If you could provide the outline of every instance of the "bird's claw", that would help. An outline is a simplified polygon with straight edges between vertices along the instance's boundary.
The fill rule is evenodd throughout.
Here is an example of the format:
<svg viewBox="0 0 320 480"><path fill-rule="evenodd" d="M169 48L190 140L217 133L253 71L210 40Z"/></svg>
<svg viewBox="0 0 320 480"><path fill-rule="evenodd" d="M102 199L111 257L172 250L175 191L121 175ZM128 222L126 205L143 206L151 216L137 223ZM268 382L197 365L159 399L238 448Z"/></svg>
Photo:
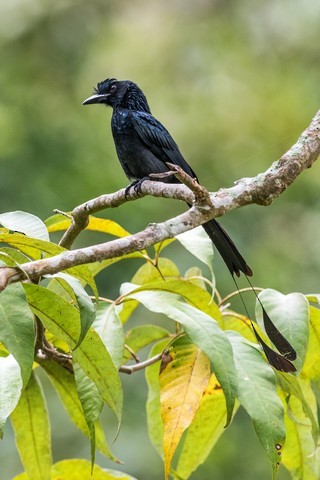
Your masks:
<svg viewBox="0 0 320 480"><path fill-rule="evenodd" d="M142 192L141 189L142 184L144 181L149 179L149 177L144 177L141 179L139 179L132 182L131 184L126 187L125 192L125 199L128 200L129 194L132 188L133 188L136 195L137 196L139 197Z"/></svg>

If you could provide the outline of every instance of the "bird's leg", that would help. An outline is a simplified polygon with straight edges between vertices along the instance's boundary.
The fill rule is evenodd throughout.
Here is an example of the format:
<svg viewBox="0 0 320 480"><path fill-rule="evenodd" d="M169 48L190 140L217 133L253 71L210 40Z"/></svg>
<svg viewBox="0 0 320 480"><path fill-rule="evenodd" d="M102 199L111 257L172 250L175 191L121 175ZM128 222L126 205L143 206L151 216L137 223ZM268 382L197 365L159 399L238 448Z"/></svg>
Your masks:
<svg viewBox="0 0 320 480"><path fill-rule="evenodd" d="M144 178L134 180L133 182L126 187L125 192L125 197L127 201L128 199L129 193L131 189L132 188L133 188L136 195L139 196L141 193L141 189L142 183L146 180L150 180L150 177L148 176L142 177Z"/></svg>

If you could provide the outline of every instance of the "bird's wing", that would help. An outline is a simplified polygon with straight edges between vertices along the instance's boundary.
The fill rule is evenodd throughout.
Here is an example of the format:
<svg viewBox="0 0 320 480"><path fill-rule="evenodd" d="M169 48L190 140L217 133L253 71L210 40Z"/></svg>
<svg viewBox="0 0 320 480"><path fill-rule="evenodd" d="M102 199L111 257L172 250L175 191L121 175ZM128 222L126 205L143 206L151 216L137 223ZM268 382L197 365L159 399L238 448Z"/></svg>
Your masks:
<svg viewBox="0 0 320 480"><path fill-rule="evenodd" d="M143 142L152 152L156 156L164 163L169 162L179 166L189 175L194 178L197 177L182 155L177 144L167 130L156 118L149 114L144 112L133 112L133 122L134 128Z"/></svg>

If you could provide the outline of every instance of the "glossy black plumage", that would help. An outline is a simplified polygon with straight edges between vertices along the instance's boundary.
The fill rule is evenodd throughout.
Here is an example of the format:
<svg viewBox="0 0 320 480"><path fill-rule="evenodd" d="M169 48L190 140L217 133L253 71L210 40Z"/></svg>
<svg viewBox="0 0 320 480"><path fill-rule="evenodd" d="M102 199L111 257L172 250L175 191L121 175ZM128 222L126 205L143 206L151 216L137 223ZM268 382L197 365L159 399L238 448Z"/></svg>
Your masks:
<svg viewBox="0 0 320 480"><path fill-rule="evenodd" d="M93 95L84 101L83 105L101 103L113 108L111 123L113 137L118 157L126 176L132 181L136 189L151 174L168 172L167 162L177 165L193 178L197 178L194 172L182 155L177 144L167 130L151 113L146 97L140 88L133 82L127 80L121 81L111 78L98 84ZM275 326L269 317L248 278L249 283L263 310L263 319L266 332L270 339L281 353L274 352L262 339L252 323L252 326L257 339L264 351L270 364L279 370L287 372L295 372L295 367L290 361L296 359L296 352ZM252 271L229 236L215 219L203 224L203 227L222 257L232 276L244 273L247 277L252 275ZM160 180L169 183L179 183L173 174ZM130 190L131 184L126 190Z"/></svg>
<svg viewBox="0 0 320 480"><path fill-rule="evenodd" d="M181 153L178 146L168 131L151 113L146 97L138 86L130 81L119 81L112 78L99 83L94 95L87 99L83 104L103 103L112 107L113 111L111 122L112 132L118 157L126 176L132 181L143 180L153 173L162 173L168 171L167 162L176 164L192 177L196 179L196 175ZM232 275L236 273L238 277L242 271L246 276L252 276L252 271L229 236L217 221L212 220L203 225L203 227L222 257ZM170 183L178 183L176 177L172 175L161 180Z"/></svg>

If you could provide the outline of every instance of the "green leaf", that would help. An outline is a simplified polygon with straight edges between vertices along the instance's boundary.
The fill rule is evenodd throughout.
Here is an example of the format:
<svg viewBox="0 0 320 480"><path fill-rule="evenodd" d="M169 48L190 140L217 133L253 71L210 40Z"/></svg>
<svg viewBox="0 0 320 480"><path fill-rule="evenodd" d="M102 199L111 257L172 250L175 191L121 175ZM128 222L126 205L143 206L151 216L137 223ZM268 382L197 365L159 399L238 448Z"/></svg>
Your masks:
<svg viewBox="0 0 320 480"><path fill-rule="evenodd" d="M1 249L0 254L0 267L5 266L16 267L16 265L19 269L19 264L9 255L3 251Z"/></svg>
<svg viewBox="0 0 320 480"><path fill-rule="evenodd" d="M34 318L28 304L24 290L20 283L15 283L8 286L5 290L0 293L0 339L10 353L12 353L19 365L21 370L21 375L24 387L27 383L31 374L34 357L34 345L35 341Z"/></svg>
<svg viewBox="0 0 320 480"><path fill-rule="evenodd" d="M298 371L301 369L305 359L309 336L309 305L305 296L299 293L292 293L288 295L284 295L272 289L267 289L258 294L263 305L274 324L294 348L297 353L297 359L295 365ZM256 314L259 325L263 328L263 323L261 307L257 301L256 308Z"/></svg>
<svg viewBox="0 0 320 480"><path fill-rule="evenodd" d="M125 344L135 353L151 343L158 340L169 337L170 333L167 329L156 325L150 325L146 324L135 327L127 332L125 340ZM124 352L124 362L132 358L132 356L129 351L125 349Z"/></svg>
<svg viewBox="0 0 320 480"><path fill-rule="evenodd" d="M223 310L222 314L224 322L224 326L226 330L232 330L237 332L241 334L245 338L256 344L257 340L252 328L250 319L244 315L234 312L230 310ZM256 326L259 330L260 333L260 328Z"/></svg>
<svg viewBox="0 0 320 480"><path fill-rule="evenodd" d="M63 230L64 230L70 226L72 222L70 217L69 219L66 215L65 215L59 213L52 215L46 219L45 220L44 222L49 232L50 233L56 231ZM60 230L59 225L62 225L60 224L65 224L65 228L61 228ZM68 215L70 215L70 212L64 212ZM57 230L55 228L57 225Z"/></svg>
<svg viewBox="0 0 320 480"><path fill-rule="evenodd" d="M100 302L97 307L96 318L94 322L93 327L99 335L111 356L114 364L118 370L122 363L124 347L124 333L122 323L118 315L115 305L104 302Z"/></svg>
<svg viewBox="0 0 320 480"><path fill-rule="evenodd" d="M237 387L237 380L233 357L232 347L226 335L221 329L216 321L211 317L199 310L181 301L179 296L171 293L160 291L143 291L141 292L131 293L129 298L132 298L138 301L151 311L164 314L183 325L186 332L195 344L208 355L213 364L213 368L225 394L228 415L227 416L227 425L231 420Z"/></svg>
<svg viewBox="0 0 320 480"><path fill-rule="evenodd" d="M171 260L167 258L162 257L158 259L157 265L155 265L149 261L148 261L141 266L132 278L132 283L139 285L143 285L159 279L174 277L179 277L180 273L175 263Z"/></svg>
<svg viewBox="0 0 320 480"><path fill-rule="evenodd" d="M17 406L11 415L11 419L15 435L16 442L20 457L28 476L33 480L51 480L50 469L51 471L51 445L49 420L46 407L41 388L34 374L32 374L28 384L23 392L19 402Z"/></svg>
<svg viewBox="0 0 320 480"><path fill-rule="evenodd" d="M196 285L192 281L178 277L173 279L159 279L150 283L147 283L139 287L133 284L127 283L122 285L131 293L128 294L130 297L132 293L141 291L152 290L160 290L176 294L181 296L189 303L196 308L209 315L221 324L222 322L222 316L219 308L212 298L208 291L203 289Z"/></svg>
<svg viewBox="0 0 320 480"><path fill-rule="evenodd" d="M27 255L34 259L39 259L42 257L42 253L46 253L49 256L54 256L66 251L67 250L53 243L32 238L30 238L24 235L16 234L0 234L0 242L12 245ZM96 296L98 296L97 288L92 274L87 265L78 265L78 266L70 268L64 271L79 279L86 284L88 284Z"/></svg>
<svg viewBox="0 0 320 480"><path fill-rule="evenodd" d="M302 403L296 396L293 395L288 398L288 412L285 417L285 421L287 433L287 439L284 448L282 458L283 463L292 475L293 480L318 480L320 476L319 456L314 444L312 423L306 413ZM316 403L314 394L310 386L310 382L300 379L302 389L307 403L313 412L315 417L317 414Z"/></svg>
<svg viewBox="0 0 320 480"><path fill-rule="evenodd" d="M32 214L26 212L20 211L14 211L0 214L0 224L4 227L10 230L22 233L30 237L46 241L49 241L49 235L46 227L44 223L39 218Z"/></svg>
<svg viewBox="0 0 320 480"><path fill-rule="evenodd" d="M3 431L5 423L7 419L18 403L21 394L22 386L22 382L20 368L17 362L13 356L10 355L6 357L0 357L0 438L3 438Z"/></svg>
<svg viewBox="0 0 320 480"><path fill-rule="evenodd" d="M203 275L202 271L199 267L193 266L195 267L191 267L184 273L184 278L190 281L195 285L200 288L204 290L206 290L206 284L208 281ZM215 284L211 284L213 285L210 285L213 291L215 288Z"/></svg>
<svg viewBox="0 0 320 480"><path fill-rule="evenodd" d="M275 373L271 367L266 363L254 344L245 339L239 334L235 332L227 332L232 344L238 378L238 397L240 402L252 419L254 427L258 437L270 460L272 465L273 478L275 478L280 461L280 457L285 439L284 414L283 405L277 394L276 387Z"/></svg>
<svg viewBox="0 0 320 480"><path fill-rule="evenodd" d="M74 424L88 437L90 438L90 433L79 398L77 388L75 382L74 375L64 368L60 367L55 361L48 360L41 362L41 367L43 367L59 396L65 408ZM96 422L95 426L96 442L97 448L105 455L113 461L118 461L110 451L109 447L106 442L105 436L100 424Z"/></svg>
<svg viewBox="0 0 320 480"><path fill-rule="evenodd" d="M173 278L179 277L180 273L176 266L174 262L169 259L165 258L158 258L157 268L153 263L147 261L140 267L131 280L132 284L137 285L144 285L151 282L159 280L163 281L163 279L169 280L172 276ZM122 308L119 313L122 323L126 323L129 318L137 307L139 302L132 301L122 304ZM129 283L124 283L121 287L121 294L125 294L124 289L128 290L128 285L130 289L137 288L134 286L131 288Z"/></svg>
<svg viewBox="0 0 320 480"><path fill-rule="evenodd" d="M4 254L8 255L9 258L12 259L13 264L17 265L31 261L30 260L30 258L15 248L1 246L1 253Z"/></svg>
<svg viewBox="0 0 320 480"><path fill-rule="evenodd" d="M78 363L91 380L95 383L103 399L115 413L120 423L122 407L122 388L118 373L108 352L98 334L91 328L85 338L77 350L73 352L73 357ZM48 330L68 344L72 350L75 346L79 337L80 330L79 321L79 313L75 307L70 304L64 299L48 289L32 284L24 284L25 289L29 303L32 309L42 321Z"/></svg>
<svg viewBox="0 0 320 480"><path fill-rule="evenodd" d="M76 384L79 397L83 410L85 419L89 429L91 446L91 464L92 470L95 462L95 448L96 441L95 428L95 424L99 417L103 407L103 401L96 386L88 377L77 363L73 363Z"/></svg>
<svg viewBox="0 0 320 480"><path fill-rule="evenodd" d="M163 423L161 417L160 389L159 376L160 363L154 363L146 368L145 374L148 387L148 393L146 405L148 432L151 442L158 454L163 458ZM150 358L162 352L168 344L168 340L164 339L154 345L150 352L149 358Z"/></svg>
<svg viewBox="0 0 320 480"><path fill-rule="evenodd" d="M67 283L72 289L75 295L80 315L80 324L81 326L79 338L76 345L75 344L74 351L80 345L89 329L93 323L96 315L95 308L91 299L83 287L80 281L70 275L61 272L53 276L58 281Z"/></svg>
<svg viewBox="0 0 320 480"><path fill-rule="evenodd" d="M303 378L299 378L292 375L287 375L281 372L276 372L277 377L280 385L283 390L289 395L293 395L300 400L303 410L305 414L311 422L313 440L315 448L317 445L319 433L319 428L317 420L317 413L314 414L311 408L309 403L306 399L304 395L304 388L311 388ZM300 382L303 386L301 388ZM311 395L309 392L309 396Z"/></svg>
<svg viewBox="0 0 320 480"><path fill-rule="evenodd" d="M201 401L192 423L188 429L180 453L176 471L179 477L186 479L205 461L214 446L225 430L226 414L226 406L223 391L214 374L213 373L205 390ZM236 409L239 407L236 404Z"/></svg>
<svg viewBox="0 0 320 480"><path fill-rule="evenodd" d="M76 344L79 337L80 327L80 317L79 310L73 304L54 292L44 287L33 284L22 284L27 297L28 302L33 312L41 319L48 330L66 343L71 350Z"/></svg>
<svg viewBox="0 0 320 480"><path fill-rule="evenodd" d="M193 229L183 233L176 236L176 239L191 253L202 262L207 265L212 275L212 278L214 278L213 271L213 267L214 251L212 242L205 232L202 227L197 227Z"/></svg>
<svg viewBox="0 0 320 480"><path fill-rule="evenodd" d="M97 387L102 398L115 413L120 424L121 418L123 398L121 382L117 371L109 354L97 333L91 329L90 329L86 337L79 348L73 353L73 357L79 364L84 371Z"/></svg>

